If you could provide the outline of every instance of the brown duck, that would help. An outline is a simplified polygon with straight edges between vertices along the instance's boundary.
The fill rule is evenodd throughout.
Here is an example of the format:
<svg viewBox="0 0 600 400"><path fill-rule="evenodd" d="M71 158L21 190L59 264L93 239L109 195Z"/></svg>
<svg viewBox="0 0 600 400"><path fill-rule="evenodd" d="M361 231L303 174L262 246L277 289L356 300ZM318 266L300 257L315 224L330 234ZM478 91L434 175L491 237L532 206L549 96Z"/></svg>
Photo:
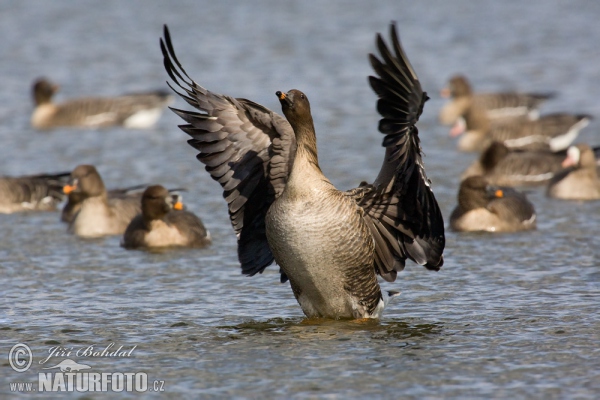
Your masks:
<svg viewBox="0 0 600 400"><path fill-rule="evenodd" d="M135 197L115 198L109 198L102 179L94 166L90 165L79 165L72 171L70 184L64 186L64 193L68 195L75 192L81 201L79 210L70 221L68 231L82 237L97 237L123 234L130 222L141 210L140 199Z"/></svg>
<svg viewBox="0 0 600 400"><path fill-rule="evenodd" d="M552 93L536 93L510 92L488 93L474 93L470 83L466 77L462 75L455 75L448 81L448 86L441 91L441 96L445 98L450 98L450 101L443 106L439 115L439 119L442 124L448 125L452 125L462 116L468 113L472 107L482 110L489 119L494 120L505 118L524 117L533 120L538 118L539 111L538 110L542 103L556 96Z"/></svg>
<svg viewBox="0 0 600 400"><path fill-rule="evenodd" d="M67 196L67 201L63 207L61 214L61 221L63 222L70 223L80 209L82 203L85 198L81 192L71 191ZM109 201L114 198L119 199L133 198L140 202L141 200L143 192L147 185L136 185L131 187L111 189L107 193Z"/></svg>
<svg viewBox="0 0 600 400"><path fill-rule="evenodd" d="M63 188L69 176L68 172L53 174L41 174L25 176L11 177L10 176L0 177L0 213L6 214L25 211L54 211L59 203L64 199Z"/></svg>
<svg viewBox="0 0 600 400"><path fill-rule="evenodd" d="M589 124L591 116L584 114L556 113L544 115L536 120L530 120L526 118L511 118L495 122L490 120L481 109L473 108L463 115L464 127L458 129L454 128L450 135L456 136L461 135L458 142L458 149L465 152L482 151L493 141L503 142L507 147L514 149L527 150L550 151L554 152L566 149L579 134L580 130Z"/></svg>
<svg viewBox="0 0 600 400"><path fill-rule="evenodd" d="M452 213L450 219L450 225L453 230L459 231L511 232L535 229L536 225L536 214L533 206L527 199L525 195L509 187L496 186L490 185L484 177L478 176L472 176L461 182L458 195L458 204Z"/></svg>
<svg viewBox="0 0 600 400"><path fill-rule="evenodd" d="M444 235L443 219L425 173L416 123L427 97L398 40L394 24L390 28L392 50L377 34L377 45L381 59L370 54L370 60L377 76L368 78L379 99L377 107L382 117L378 128L385 136L383 143L386 151L381 170L374 182L346 192L337 190L319 169L315 132L307 96L298 90L277 94L287 120L259 104L210 92L190 79L176 58L167 29L161 46L167 71L172 79L185 92L179 94L200 112L173 110L188 123L180 127L193 138L188 142L200 151L198 157L212 177L222 185L232 224L238 236L238 254L244 274L253 275L261 272L275 261L280 267L282 283L289 279L294 294L307 317L346 318L379 318L388 299L397 293L382 292L377 281L377 274L387 281L395 281L397 271L403 270L407 257L430 270L439 270L443 263Z"/></svg>
<svg viewBox="0 0 600 400"><path fill-rule="evenodd" d="M588 144L579 144L571 147L567 150L567 155L563 162L563 166L568 169L562 173L557 175L549 184L547 194L551 197L572 200L593 200L600 199L600 181L598 177L596 154Z"/></svg>
<svg viewBox="0 0 600 400"><path fill-rule="evenodd" d="M493 142L480 156L478 160L472 163L461 176L463 180L470 176L483 175L491 184L511 186L535 186L547 184L557 173L563 170L562 162L565 152L554 153L542 151L513 151L500 142Z"/></svg>
<svg viewBox="0 0 600 400"><path fill-rule="evenodd" d="M39 78L33 85L33 95L35 108L31 118L31 123L34 128L44 130L60 127L103 128L114 126L122 126L128 128L139 129L148 128L154 125L159 118L167 104L172 101L172 96L167 93L160 91L141 93L135 93L113 97L90 97L71 99L61 103L54 103L52 99L59 87L44 78Z"/></svg>
<svg viewBox="0 0 600 400"><path fill-rule="evenodd" d="M122 242L122 246L128 249L145 248L143 249L174 247L205 247L211 243L210 235L199 218L191 212L183 210L183 205L178 196L173 196L165 187L158 185L148 186L144 192L141 201L142 212L133 219L125 231Z"/></svg>

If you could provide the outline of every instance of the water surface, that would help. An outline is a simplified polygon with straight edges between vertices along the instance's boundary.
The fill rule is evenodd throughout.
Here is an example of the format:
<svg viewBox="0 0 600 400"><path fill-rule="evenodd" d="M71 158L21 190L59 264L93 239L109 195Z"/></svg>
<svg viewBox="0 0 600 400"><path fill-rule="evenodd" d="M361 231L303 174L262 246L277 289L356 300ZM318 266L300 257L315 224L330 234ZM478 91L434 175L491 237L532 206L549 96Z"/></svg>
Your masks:
<svg viewBox="0 0 600 400"><path fill-rule="evenodd" d="M397 1L363 2L319 1L305 4L263 0L250 2L158 2L152 1L0 2L0 80L0 173L7 175L69 170L82 163L96 164L109 188L144 183L189 188L184 197L189 209L199 214L213 235L214 245L207 249L154 254L120 249L118 237L86 241L67 234L56 213L1 215L0 265L2 297L0 301L1 395L11 397L9 382L35 381L50 348L136 346L130 358L74 358L100 372L146 372L151 380L164 380L166 393L173 398L499 398L592 399L600 397L599 236L600 203L561 202L545 198L542 188L528 191L538 211L538 231L508 235L447 233L446 264L438 274L410 264L396 282L382 287L403 291L378 323L305 321L288 285L280 285L276 267L255 278L241 276L236 256L236 244L219 187L197 162L175 115L165 114L154 129L148 131L59 129L45 134L29 128L31 82L43 74L62 85L58 100L88 94L107 96L124 92L167 87L158 42L164 22L170 26L175 48L186 69L198 82L211 90L253 100L279 111L275 91L299 88L311 98L323 171L342 190L375 178L382 161L381 136L376 130L375 96L367 85L368 53L374 51L374 33L386 31L390 19L397 20L404 46L425 88L432 95L419 124L427 171L445 217L454 208L459 174L475 157L460 153L435 118L443 102L436 94L454 72L466 73L478 90L558 91L559 95L542 110L584 112L600 117L600 25L600 2ZM35 356L31 370L20 374L11 370L6 355L15 343L27 343ZM596 120L582 134L577 141L600 144Z"/></svg>

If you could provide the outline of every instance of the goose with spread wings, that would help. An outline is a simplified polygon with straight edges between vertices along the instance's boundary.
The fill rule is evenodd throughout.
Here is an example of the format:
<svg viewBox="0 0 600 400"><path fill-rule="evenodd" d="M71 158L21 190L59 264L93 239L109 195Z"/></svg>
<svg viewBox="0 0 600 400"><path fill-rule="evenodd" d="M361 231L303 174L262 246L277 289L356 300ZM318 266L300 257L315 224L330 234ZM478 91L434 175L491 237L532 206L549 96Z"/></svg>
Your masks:
<svg viewBox="0 0 600 400"><path fill-rule="evenodd" d="M382 116L378 128L384 135L385 155L381 169L375 180L348 191L338 191L323 174L318 163L315 131L307 96L298 90L276 93L286 118L250 100L214 93L197 84L184 70L176 56L166 25L161 43L165 67L173 83L172 87L195 111L172 108L186 123L179 127L192 138L187 142L200 152L197 156L213 179L221 184L233 228L237 235L239 259L243 274L256 275L274 262L279 264L282 282L289 280L294 294L306 316L326 318L379 318L388 300L398 293L381 291L376 275L390 282L396 279L397 272L403 270L407 258L435 272L442 267L445 241L443 219L422 163L420 141L416 124L428 98L400 44L394 23L390 25L391 49L379 33L375 38L380 57L369 55L376 76L369 77L370 85L378 96L377 109Z"/></svg>

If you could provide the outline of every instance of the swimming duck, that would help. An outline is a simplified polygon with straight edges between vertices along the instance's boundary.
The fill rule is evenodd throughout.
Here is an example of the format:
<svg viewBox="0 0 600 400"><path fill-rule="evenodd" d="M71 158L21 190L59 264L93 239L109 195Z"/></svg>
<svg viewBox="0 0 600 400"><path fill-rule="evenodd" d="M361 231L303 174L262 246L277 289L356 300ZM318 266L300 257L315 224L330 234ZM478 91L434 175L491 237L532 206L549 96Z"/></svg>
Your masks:
<svg viewBox="0 0 600 400"><path fill-rule="evenodd" d="M75 191L71 191L67 196L67 201L63 207L61 214L61 221L63 222L70 223L81 208L81 205L85 197L81 192ZM140 202L141 200L143 192L147 185L136 185L132 187L111 189L107 193L108 199L115 198L133 198Z"/></svg>
<svg viewBox="0 0 600 400"><path fill-rule="evenodd" d="M593 200L600 199L600 181L598 176L597 167L598 167L595 153L589 145L585 144L578 144L570 147L567 151L567 155L562 164L567 170L563 173L556 176L549 184L547 192L548 196L556 198L572 200Z"/></svg>
<svg viewBox="0 0 600 400"><path fill-rule="evenodd" d="M95 167L91 165L79 165L72 171L70 183L64 186L64 194L76 193L79 198L83 199L79 210L69 224L68 231L82 237L97 237L123 234L130 222L141 210L140 199L135 197L109 198L102 179Z"/></svg>
<svg viewBox="0 0 600 400"><path fill-rule="evenodd" d="M536 214L533 206L527 199L525 195L509 187L496 186L490 185L483 176L472 176L461 182L458 195L458 204L452 213L450 219L450 225L453 230L460 231L512 232L535 229L536 225Z"/></svg>
<svg viewBox="0 0 600 400"><path fill-rule="evenodd" d="M58 204L64 199L63 188L70 173L68 172L53 174L42 174L14 177L5 176L0 178L0 213L6 214L25 211L55 211Z"/></svg>
<svg viewBox="0 0 600 400"><path fill-rule="evenodd" d="M148 128L154 125L159 118L165 106L173 100L173 95L160 91L141 93L135 93L114 97L89 97L72 99L58 104L52 101L53 96L58 90L58 86L41 77L33 84L33 95L35 108L31 118L31 123L34 128L44 130L60 127L102 128L114 126L122 126L127 128L140 129Z"/></svg>
<svg viewBox="0 0 600 400"><path fill-rule="evenodd" d="M187 142L200 151L198 157L212 177L222 185L232 224L238 238L238 254L243 273L249 275L260 273L274 261L280 266L281 282L290 281L293 293L306 316L330 318L379 318L388 300L396 294L382 291L377 281L377 274L387 281L394 281L408 258L430 270L439 270L442 265L445 240L443 218L425 173L416 123L428 98L399 42L394 23L390 25L391 51L378 33L376 40L381 59L371 54L370 61L376 75L368 79L379 98L377 109L382 116L378 129L386 135L382 143L386 149L382 167L375 181L345 192L337 190L319 168L314 126L308 97L299 90L277 93L285 118L256 103L210 92L189 78L175 55L167 27L161 44L166 70L171 78L185 93L178 93L200 112L172 109L188 123L179 127L193 138Z"/></svg>
<svg viewBox="0 0 600 400"><path fill-rule="evenodd" d="M493 142L480 156L478 160L474 161L465 171L460 178L463 180L471 176L482 175L491 183L496 185L517 186L533 186L546 184L559 172L563 170L562 161L564 157L564 152L555 153L542 151L514 151L510 149L502 143L498 142Z"/></svg>
<svg viewBox="0 0 600 400"><path fill-rule="evenodd" d="M468 113L470 108L476 108L480 110L491 120L516 117L525 117L534 121L540 115L538 110L542 103L554 97L555 93L534 93L512 92L486 93L474 93L470 83L466 77L462 75L455 75L448 81L448 86L441 91L442 98L450 98L450 101L443 106L439 115L439 119L442 124L448 125L452 125L462 116Z"/></svg>
<svg viewBox="0 0 600 400"><path fill-rule="evenodd" d="M122 246L128 249L147 248L182 247L205 247L211 243L210 235L199 218L191 212L183 210L183 205L179 197L171 195L167 189L159 185L148 186L143 194L141 202L142 212L133 219L125 231L122 242Z"/></svg>
<svg viewBox="0 0 600 400"><path fill-rule="evenodd" d="M487 118L481 109L473 108L463 115L464 126L452 129L451 136L461 135L458 144L458 150L469 152L483 150L493 141L503 142L508 148L524 150L539 150L556 152L567 148L579 134L580 130L587 126L591 120L591 116L584 114L554 113L541 116L536 120L530 120L526 118L512 118L494 122Z"/></svg>

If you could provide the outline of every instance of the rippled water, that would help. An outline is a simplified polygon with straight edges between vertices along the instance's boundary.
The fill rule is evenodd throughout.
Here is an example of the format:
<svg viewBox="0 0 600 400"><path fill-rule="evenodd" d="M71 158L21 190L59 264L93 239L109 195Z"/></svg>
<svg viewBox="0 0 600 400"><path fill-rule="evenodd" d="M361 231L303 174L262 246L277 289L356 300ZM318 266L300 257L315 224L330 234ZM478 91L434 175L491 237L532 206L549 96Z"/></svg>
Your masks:
<svg viewBox="0 0 600 400"><path fill-rule="evenodd" d="M0 81L0 173L8 175L67 170L83 162L97 165L109 188L147 182L190 189L184 196L190 210L199 213L212 233L215 245L207 249L154 254L120 249L118 237L90 241L68 236L56 213L1 215L0 265L2 296L0 300L0 395L11 396L9 382L36 382L43 367L56 365L64 356L40 365L52 347L101 349L112 343L135 351L125 358L70 357L101 372L146 372L150 380L164 381L165 396L197 398L589 398L600 398L599 233L600 202L576 203L548 200L540 188L529 194L538 211L538 231L508 235L447 233L446 265L438 274L410 265L388 289L400 289L403 295L388 307L380 323L305 321L288 285L280 285L276 268L269 268L262 277L240 276L234 238L219 186L203 171L172 113L164 115L155 129L147 131L62 129L46 134L29 128L31 81L45 74L62 85L61 99L84 94L104 95L166 87L158 41L164 23L168 23L181 61L192 76L211 90L252 99L279 111L274 91L299 88L311 97L323 170L338 187L347 189L376 176L383 153L376 127L375 97L367 85L368 52L374 51L374 33L384 31L392 18L398 21L404 46L425 88L432 97L419 124L427 169L445 216L454 208L459 174L475 156L460 154L435 117L443 102L436 95L451 74L464 72L479 90L513 89L560 92L543 110L584 112L600 116L599 2L496 1L366 2L317 1L309 4L265 0L249 2L156 2L152 1L0 2ZM30 371L13 372L6 355L16 342L30 345L34 358ZM596 120L582 134L578 140L600 145Z"/></svg>

